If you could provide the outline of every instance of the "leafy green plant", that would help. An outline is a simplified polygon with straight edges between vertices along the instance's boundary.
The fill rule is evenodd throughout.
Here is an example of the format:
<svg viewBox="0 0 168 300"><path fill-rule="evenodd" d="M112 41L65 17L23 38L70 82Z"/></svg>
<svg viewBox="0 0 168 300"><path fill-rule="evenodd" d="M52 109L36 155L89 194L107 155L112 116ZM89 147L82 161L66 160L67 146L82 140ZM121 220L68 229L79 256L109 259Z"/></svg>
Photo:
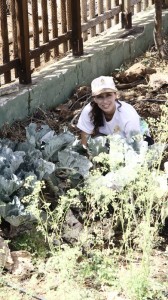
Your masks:
<svg viewBox="0 0 168 300"><path fill-rule="evenodd" d="M31 123L26 129L26 141L22 142L13 142L9 140L3 139L0 140L0 154L1 158L0 169L0 215L8 222L14 226L18 226L24 222L34 219L33 214L27 215L22 200L22 198L34 190L36 181L43 180L48 181L56 194L58 190L52 181L54 177L53 174L56 169L65 169L70 170L73 175L77 173L84 177L88 174L89 169L91 168L92 164L86 157L77 153L72 150L72 145L75 140L75 136L69 132L64 132L58 135L47 126L42 126L38 129L36 123ZM32 181L28 191L25 187L25 182L30 176Z"/></svg>
<svg viewBox="0 0 168 300"><path fill-rule="evenodd" d="M95 283L95 286L102 286L107 285L115 287L117 286L117 280L118 276L117 273L118 269L116 256L115 253L111 253L113 252L108 249L104 249L106 250L102 251L99 249L93 249L89 252L89 256L83 259L83 260L80 264L80 271L85 280L91 280L94 285Z"/></svg>
<svg viewBox="0 0 168 300"><path fill-rule="evenodd" d="M20 250L24 250L29 251L32 255L34 259L39 258L44 258L49 255L48 254L50 250L49 249L47 243L44 242L44 238L41 232L36 230L36 228L32 228L32 230L23 233L13 239L10 244L11 248L16 251Z"/></svg>

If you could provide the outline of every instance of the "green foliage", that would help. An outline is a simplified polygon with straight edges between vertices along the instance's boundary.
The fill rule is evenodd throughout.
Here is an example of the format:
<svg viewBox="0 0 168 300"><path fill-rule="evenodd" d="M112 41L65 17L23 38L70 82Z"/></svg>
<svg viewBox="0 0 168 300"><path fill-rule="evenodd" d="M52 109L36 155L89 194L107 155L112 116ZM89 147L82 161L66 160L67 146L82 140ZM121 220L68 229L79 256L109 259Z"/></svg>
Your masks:
<svg viewBox="0 0 168 300"><path fill-rule="evenodd" d="M37 231L36 228L33 228L33 229L18 236L14 238L11 242L11 247L16 251L21 250L25 250L30 252L34 258L43 258L43 259L47 256L49 251L48 244L44 242L43 236L41 232Z"/></svg>
<svg viewBox="0 0 168 300"><path fill-rule="evenodd" d="M115 253L110 253L112 252L108 250L110 249L104 249L104 251L102 251L98 249L94 249L89 252L89 257L84 258L84 259L80 264L80 271L85 280L91 280L95 286L100 286L107 285L115 287L117 286L117 277L118 279L117 272L117 261Z"/></svg>

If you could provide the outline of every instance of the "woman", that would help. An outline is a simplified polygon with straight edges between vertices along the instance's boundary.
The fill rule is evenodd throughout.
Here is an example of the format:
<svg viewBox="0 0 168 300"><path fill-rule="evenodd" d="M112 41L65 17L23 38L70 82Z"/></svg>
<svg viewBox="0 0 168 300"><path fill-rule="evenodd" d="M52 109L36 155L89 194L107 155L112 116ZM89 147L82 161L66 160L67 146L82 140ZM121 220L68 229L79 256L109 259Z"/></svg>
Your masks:
<svg viewBox="0 0 168 300"><path fill-rule="evenodd" d="M123 138L130 139L134 135L141 133L140 121L140 117L134 108L130 104L117 100L116 96L117 90L114 83L113 78L109 76L100 76L92 81L91 86L93 101L85 106L80 116L78 121L77 126L81 131L81 143L85 146L87 146L87 140L90 135L95 135L99 134L110 135L116 133L120 134Z"/></svg>

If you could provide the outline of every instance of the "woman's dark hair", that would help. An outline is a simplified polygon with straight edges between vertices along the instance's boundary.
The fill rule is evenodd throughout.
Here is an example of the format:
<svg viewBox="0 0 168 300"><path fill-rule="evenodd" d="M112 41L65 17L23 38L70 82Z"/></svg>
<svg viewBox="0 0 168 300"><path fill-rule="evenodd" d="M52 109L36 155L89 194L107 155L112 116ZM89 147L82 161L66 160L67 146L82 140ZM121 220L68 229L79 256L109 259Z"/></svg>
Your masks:
<svg viewBox="0 0 168 300"><path fill-rule="evenodd" d="M90 113L90 117L92 122L93 122L94 126L94 134L97 134L98 132L98 128L104 125L103 113L101 109L99 107L96 102L92 101L91 104L92 109ZM119 104L119 107L117 109L119 110L122 105L120 101L116 99L115 101Z"/></svg>

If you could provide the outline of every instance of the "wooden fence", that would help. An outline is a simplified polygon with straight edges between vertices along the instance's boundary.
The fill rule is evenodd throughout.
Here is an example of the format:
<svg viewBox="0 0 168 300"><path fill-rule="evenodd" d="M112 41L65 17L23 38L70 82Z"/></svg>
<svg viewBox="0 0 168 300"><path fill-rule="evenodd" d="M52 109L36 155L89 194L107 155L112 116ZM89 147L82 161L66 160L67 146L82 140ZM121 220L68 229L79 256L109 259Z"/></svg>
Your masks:
<svg viewBox="0 0 168 300"><path fill-rule="evenodd" d="M121 27L128 29L132 27L132 15L141 11L152 5L154 1L128 0L45 0L0 0L0 86L11 82L18 78L20 83L25 84L31 83L31 74L48 63L54 62L66 55L71 50L73 56L81 56L84 50L85 42L95 36L121 22Z"/></svg>

